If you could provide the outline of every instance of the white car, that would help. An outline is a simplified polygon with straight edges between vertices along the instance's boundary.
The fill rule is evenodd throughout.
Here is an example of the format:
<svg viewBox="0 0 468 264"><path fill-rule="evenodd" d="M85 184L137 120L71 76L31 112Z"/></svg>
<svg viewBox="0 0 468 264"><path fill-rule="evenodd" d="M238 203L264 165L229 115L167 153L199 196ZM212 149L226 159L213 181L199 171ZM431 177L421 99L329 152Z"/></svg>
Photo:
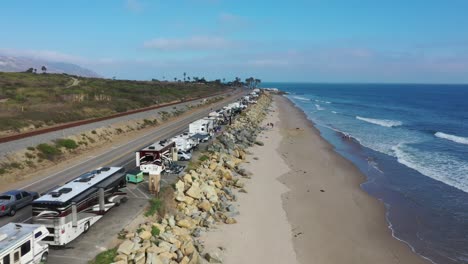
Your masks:
<svg viewBox="0 0 468 264"><path fill-rule="evenodd" d="M178 151L177 156L178 154L178 160L183 161L187 161L191 159L192 158L192 154L190 152Z"/></svg>

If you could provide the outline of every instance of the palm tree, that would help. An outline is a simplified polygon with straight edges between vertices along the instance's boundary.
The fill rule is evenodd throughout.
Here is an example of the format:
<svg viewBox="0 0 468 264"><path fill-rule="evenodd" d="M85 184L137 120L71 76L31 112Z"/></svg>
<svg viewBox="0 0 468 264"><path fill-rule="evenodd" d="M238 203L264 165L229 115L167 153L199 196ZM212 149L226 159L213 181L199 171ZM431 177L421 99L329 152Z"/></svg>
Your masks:
<svg viewBox="0 0 468 264"><path fill-rule="evenodd" d="M41 71L42 69L43 73L46 73L47 72L47 68L44 66L42 66Z"/></svg>
<svg viewBox="0 0 468 264"><path fill-rule="evenodd" d="M185 83L186 80L186 74L187 76L186 72L183 73L184 78L183 79Z"/></svg>
<svg viewBox="0 0 468 264"><path fill-rule="evenodd" d="M177 81L177 77L174 77L174 81Z"/></svg>
<svg viewBox="0 0 468 264"><path fill-rule="evenodd" d="M222 80L224 84L226 79L224 77Z"/></svg>

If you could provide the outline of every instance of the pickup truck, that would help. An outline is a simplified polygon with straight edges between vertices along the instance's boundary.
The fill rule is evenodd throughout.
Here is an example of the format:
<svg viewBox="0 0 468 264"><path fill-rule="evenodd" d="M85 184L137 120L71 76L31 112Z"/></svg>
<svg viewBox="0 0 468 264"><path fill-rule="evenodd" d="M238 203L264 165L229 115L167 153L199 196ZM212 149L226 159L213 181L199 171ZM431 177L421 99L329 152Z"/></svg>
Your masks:
<svg viewBox="0 0 468 264"><path fill-rule="evenodd" d="M14 216L18 210L22 208L31 204L33 200L39 198L39 194L36 192L32 192L21 190L13 190L0 194L0 216L9 215Z"/></svg>

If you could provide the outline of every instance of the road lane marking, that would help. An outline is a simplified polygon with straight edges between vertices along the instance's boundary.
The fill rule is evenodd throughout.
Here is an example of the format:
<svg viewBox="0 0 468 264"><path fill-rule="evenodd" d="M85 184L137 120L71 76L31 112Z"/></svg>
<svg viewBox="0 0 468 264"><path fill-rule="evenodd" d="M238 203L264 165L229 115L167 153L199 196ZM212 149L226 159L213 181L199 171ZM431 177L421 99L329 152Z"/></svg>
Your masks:
<svg viewBox="0 0 468 264"><path fill-rule="evenodd" d="M144 194L142 195L148 199L150 198L142 191L138 188L140 186L137 186L136 190L137 190L142 194Z"/></svg>

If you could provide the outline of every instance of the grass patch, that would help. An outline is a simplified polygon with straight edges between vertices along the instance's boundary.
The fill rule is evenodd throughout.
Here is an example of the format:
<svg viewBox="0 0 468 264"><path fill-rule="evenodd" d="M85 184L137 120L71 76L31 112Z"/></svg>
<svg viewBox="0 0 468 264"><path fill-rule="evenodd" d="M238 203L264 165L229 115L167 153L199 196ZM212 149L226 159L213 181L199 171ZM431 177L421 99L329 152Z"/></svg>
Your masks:
<svg viewBox="0 0 468 264"><path fill-rule="evenodd" d="M26 150L33 151L35 150L35 148L31 146L26 148L28 149Z"/></svg>
<svg viewBox="0 0 468 264"><path fill-rule="evenodd" d="M154 215L160 210L162 205L162 201L160 199L156 198L153 198L149 201L150 205L149 209L145 212L145 216L149 217Z"/></svg>
<svg viewBox="0 0 468 264"><path fill-rule="evenodd" d="M2 167L1 169L0 167L0 175L4 174L8 171L6 169Z"/></svg>
<svg viewBox="0 0 468 264"><path fill-rule="evenodd" d="M203 162L204 161L208 160L210 158L206 155L203 155L199 157L199 161Z"/></svg>
<svg viewBox="0 0 468 264"><path fill-rule="evenodd" d="M97 255L95 259L89 262L89 264L106 264L113 263L114 261L114 259L117 255L117 250L118 249L114 248L102 252Z"/></svg>
<svg viewBox="0 0 468 264"><path fill-rule="evenodd" d="M160 232L160 230L155 226L153 226L151 232L152 236L155 237L159 236Z"/></svg>
<svg viewBox="0 0 468 264"><path fill-rule="evenodd" d="M40 152L39 155L42 159L43 158L50 160L53 160L62 154L62 152L57 147L50 145L46 143L42 143L37 146L37 148Z"/></svg>
<svg viewBox="0 0 468 264"><path fill-rule="evenodd" d="M25 157L28 159L34 159L36 156L34 154L27 152L26 154L25 152Z"/></svg>
<svg viewBox="0 0 468 264"><path fill-rule="evenodd" d="M70 150L71 149L75 149L79 146L78 145L74 140L70 139L60 139L56 140L56 146L58 147L62 147Z"/></svg>

